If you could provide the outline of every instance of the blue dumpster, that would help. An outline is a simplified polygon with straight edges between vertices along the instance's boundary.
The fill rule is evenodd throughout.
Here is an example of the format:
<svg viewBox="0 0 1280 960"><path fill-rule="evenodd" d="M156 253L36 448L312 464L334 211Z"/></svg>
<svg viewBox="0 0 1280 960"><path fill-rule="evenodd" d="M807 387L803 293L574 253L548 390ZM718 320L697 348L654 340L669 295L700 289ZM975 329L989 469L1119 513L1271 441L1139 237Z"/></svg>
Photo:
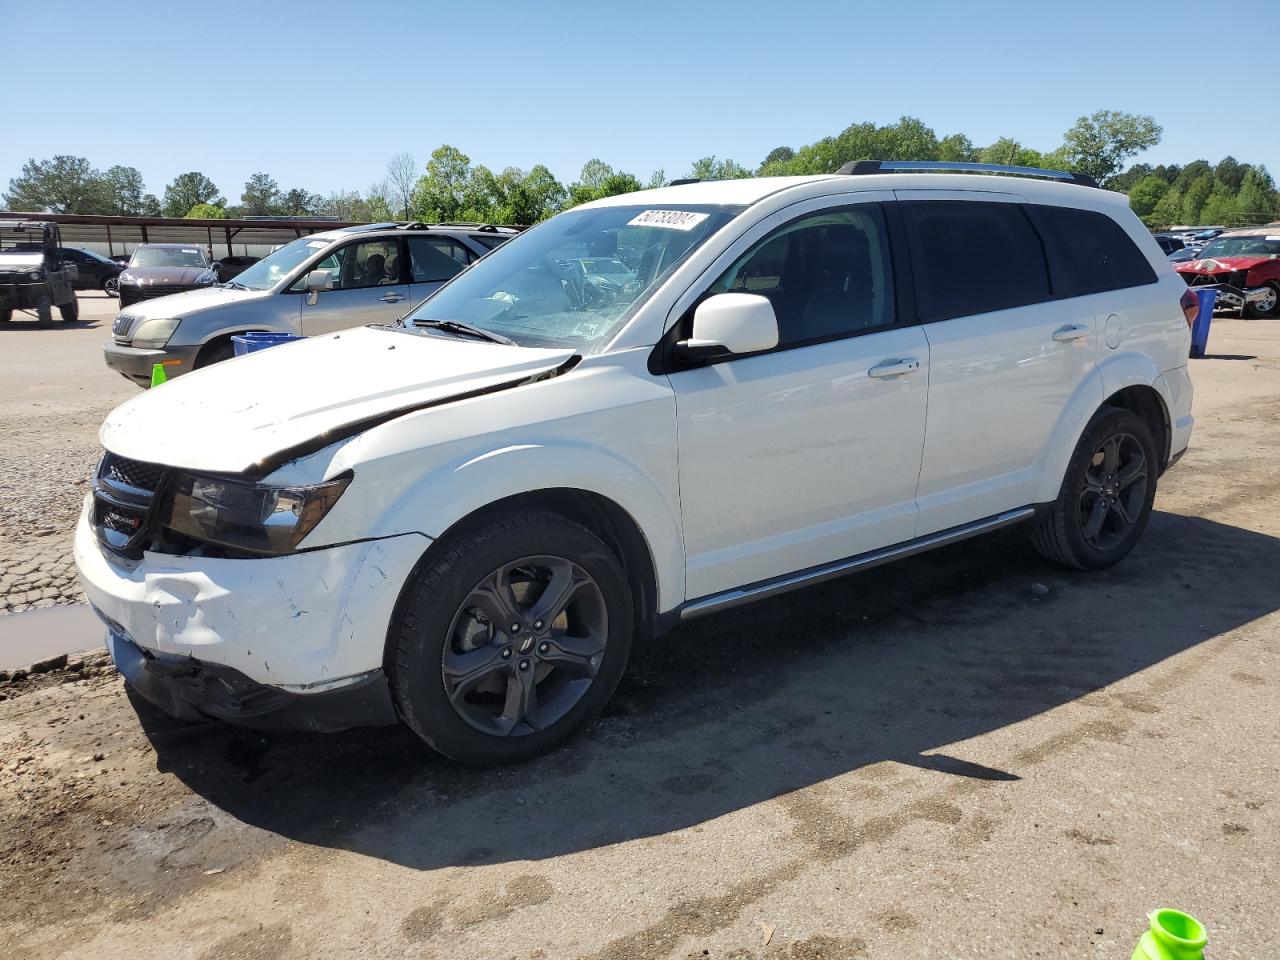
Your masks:
<svg viewBox="0 0 1280 960"><path fill-rule="evenodd" d="M232 337L234 355L238 357L274 346L304 338L293 334L270 332L251 332Z"/></svg>
<svg viewBox="0 0 1280 960"><path fill-rule="evenodd" d="M1199 301L1199 309L1192 327L1191 357L1203 357L1206 350L1212 316L1216 301L1217 291L1212 289L1196 291Z"/></svg>

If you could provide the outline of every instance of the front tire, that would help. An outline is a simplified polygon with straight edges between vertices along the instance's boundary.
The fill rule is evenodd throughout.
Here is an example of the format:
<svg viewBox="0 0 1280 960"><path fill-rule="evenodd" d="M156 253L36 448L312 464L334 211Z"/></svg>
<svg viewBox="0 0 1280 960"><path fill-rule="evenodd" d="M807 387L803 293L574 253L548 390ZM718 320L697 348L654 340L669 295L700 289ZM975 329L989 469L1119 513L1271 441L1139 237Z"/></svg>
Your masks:
<svg viewBox="0 0 1280 960"><path fill-rule="evenodd" d="M1097 413L1084 432L1070 460L1056 501L1041 514L1034 527L1033 543L1042 556L1072 569L1097 571L1111 567L1127 555L1140 538L1148 523L1154 499L1159 462L1156 444L1146 423L1132 411L1105 406Z"/></svg>
<svg viewBox="0 0 1280 960"><path fill-rule="evenodd" d="M102 283L102 289L107 296L112 297L118 297L119 293L118 288L118 280L117 276L107 276Z"/></svg>
<svg viewBox="0 0 1280 960"><path fill-rule="evenodd" d="M613 693L629 657L634 617L633 598L619 560L593 532L557 514L538 510L501 515L440 542L407 583L388 636L391 685L401 717L427 744L456 761L480 766L529 759L556 744L597 716Z"/></svg>
<svg viewBox="0 0 1280 960"><path fill-rule="evenodd" d="M1271 281L1264 285L1270 293L1269 298L1257 303L1246 304L1246 312L1248 316L1257 319L1269 319L1280 316L1280 282Z"/></svg>
<svg viewBox="0 0 1280 960"><path fill-rule="evenodd" d="M79 317L78 300L73 300L66 304L59 306L59 312L62 320L66 322L73 322L77 321Z"/></svg>

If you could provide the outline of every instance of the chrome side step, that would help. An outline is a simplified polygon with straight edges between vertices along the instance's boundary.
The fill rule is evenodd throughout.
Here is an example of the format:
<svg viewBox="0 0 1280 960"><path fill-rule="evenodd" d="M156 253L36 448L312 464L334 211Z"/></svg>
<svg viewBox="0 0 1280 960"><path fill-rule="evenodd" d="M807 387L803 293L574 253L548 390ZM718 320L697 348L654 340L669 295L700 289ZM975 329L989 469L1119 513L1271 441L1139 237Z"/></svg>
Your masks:
<svg viewBox="0 0 1280 960"><path fill-rule="evenodd" d="M1026 520L1035 514L1034 507L1027 506L902 543L824 565L723 592L689 602L681 608L680 617L682 621L827 581L856 571L868 569L888 562L966 539Z"/></svg>

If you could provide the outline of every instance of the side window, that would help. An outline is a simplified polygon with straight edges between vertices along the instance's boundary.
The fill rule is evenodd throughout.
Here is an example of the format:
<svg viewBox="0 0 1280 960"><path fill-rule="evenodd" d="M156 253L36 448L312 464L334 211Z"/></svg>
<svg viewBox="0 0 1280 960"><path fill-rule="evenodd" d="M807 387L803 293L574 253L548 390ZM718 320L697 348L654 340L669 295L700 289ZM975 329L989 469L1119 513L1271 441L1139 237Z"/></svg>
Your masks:
<svg viewBox="0 0 1280 960"><path fill-rule="evenodd" d="M343 246L310 268L314 270L328 270L332 278L334 289L353 289L395 284L399 282L399 250L398 239L392 238L360 241ZM305 274L293 287L299 290L305 288Z"/></svg>
<svg viewBox="0 0 1280 960"><path fill-rule="evenodd" d="M1097 212L1064 207L1034 205L1029 209L1048 245L1051 277L1055 293L1060 296L1076 296L1155 283L1157 278L1149 262L1124 229L1109 216ZM1163 244L1173 250L1173 244L1166 239Z"/></svg>
<svg viewBox="0 0 1280 960"><path fill-rule="evenodd" d="M495 248L507 240L511 238L509 234L481 234L483 235L471 234L469 238L490 250Z"/></svg>
<svg viewBox="0 0 1280 960"><path fill-rule="evenodd" d="M883 215L878 205L868 204L809 215L788 223L762 239L743 255L711 286L709 293L742 292L758 294L771 300L779 323L779 346L789 346L891 326L895 321L892 269Z"/></svg>
<svg viewBox="0 0 1280 960"><path fill-rule="evenodd" d="M450 279L470 262L471 256L465 247L448 237L436 236L408 237L409 253L412 266L411 282L438 282Z"/></svg>
<svg viewBox="0 0 1280 960"><path fill-rule="evenodd" d="M900 205L908 230L919 317L926 322L984 313L1046 301L1051 295L1043 245L1020 204L958 200L901 201Z"/></svg>

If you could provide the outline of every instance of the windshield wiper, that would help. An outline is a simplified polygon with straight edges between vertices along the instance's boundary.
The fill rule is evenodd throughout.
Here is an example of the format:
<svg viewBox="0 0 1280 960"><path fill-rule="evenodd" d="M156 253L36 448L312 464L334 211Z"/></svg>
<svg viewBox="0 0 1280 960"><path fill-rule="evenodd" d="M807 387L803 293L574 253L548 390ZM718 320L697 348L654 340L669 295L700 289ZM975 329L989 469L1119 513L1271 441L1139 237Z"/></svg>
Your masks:
<svg viewBox="0 0 1280 960"><path fill-rule="evenodd" d="M423 319L407 321L415 326L434 328L457 334L467 335L490 342L514 346L515 342L505 336L454 320Z"/></svg>
<svg viewBox="0 0 1280 960"><path fill-rule="evenodd" d="M250 288L245 285L234 280L229 280L217 285L223 288L231 288L249 290Z"/></svg>

